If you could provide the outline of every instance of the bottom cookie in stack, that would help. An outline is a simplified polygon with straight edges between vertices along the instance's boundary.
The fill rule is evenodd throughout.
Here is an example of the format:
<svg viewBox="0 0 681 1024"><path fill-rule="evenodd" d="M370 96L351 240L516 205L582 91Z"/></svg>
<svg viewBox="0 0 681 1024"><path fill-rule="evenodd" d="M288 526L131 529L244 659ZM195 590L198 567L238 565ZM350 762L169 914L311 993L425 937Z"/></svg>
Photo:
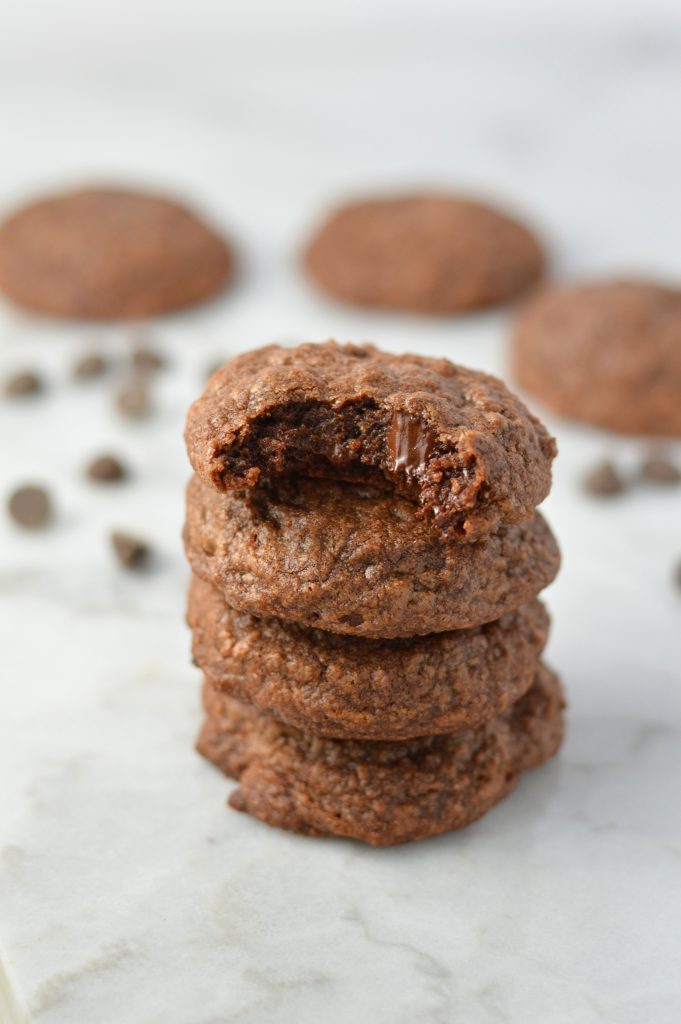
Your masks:
<svg viewBox="0 0 681 1024"><path fill-rule="evenodd" d="M377 741L319 738L282 722L205 684L203 698L207 717L198 741L198 750L226 774L239 780L239 787L230 799L231 806L276 826L307 835L338 835L357 839L379 847L421 839L465 826L481 816L511 791L524 771L547 761L557 750L562 739L564 698L559 680L549 669L540 664L531 688L506 710L483 725L460 732L398 741Z"/></svg>

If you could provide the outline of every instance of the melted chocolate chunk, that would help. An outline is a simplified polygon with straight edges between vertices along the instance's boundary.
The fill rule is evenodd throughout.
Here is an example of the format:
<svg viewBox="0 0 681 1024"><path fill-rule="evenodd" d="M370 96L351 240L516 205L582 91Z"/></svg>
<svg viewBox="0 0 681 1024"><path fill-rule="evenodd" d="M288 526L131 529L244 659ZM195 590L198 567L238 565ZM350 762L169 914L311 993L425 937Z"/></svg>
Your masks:
<svg viewBox="0 0 681 1024"><path fill-rule="evenodd" d="M436 439L435 433L419 420L400 410L394 410L387 436L387 445L393 471L403 470L407 475L418 476L425 468L429 457L433 452Z"/></svg>

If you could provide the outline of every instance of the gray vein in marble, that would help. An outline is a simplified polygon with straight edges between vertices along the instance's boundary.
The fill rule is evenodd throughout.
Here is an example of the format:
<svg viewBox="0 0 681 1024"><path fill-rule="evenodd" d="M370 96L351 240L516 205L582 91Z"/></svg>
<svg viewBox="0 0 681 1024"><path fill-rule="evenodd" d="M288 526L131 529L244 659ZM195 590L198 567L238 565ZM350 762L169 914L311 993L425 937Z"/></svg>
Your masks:
<svg viewBox="0 0 681 1024"><path fill-rule="evenodd" d="M427 988L433 998L433 1004L431 1008L424 1007L424 1019L431 1024L450 1024L453 974L450 968L428 953L418 948L405 940L386 939L378 936L370 927L366 919L357 906L351 905L341 914L342 919L356 925L370 946L403 952L412 959L415 970L427 979Z"/></svg>
<svg viewBox="0 0 681 1024"><path fill-rule="evenodd" d="M32 1014L39 1014L68 999L74 985L82 981L89 974L105 972L118 966L121 962L134 955L133 949L125 942L119 941L103 947L97 955L85 961L76 968L68 971L58 972L41 982L32 995L29 1004L29 1009Z"/></svg>

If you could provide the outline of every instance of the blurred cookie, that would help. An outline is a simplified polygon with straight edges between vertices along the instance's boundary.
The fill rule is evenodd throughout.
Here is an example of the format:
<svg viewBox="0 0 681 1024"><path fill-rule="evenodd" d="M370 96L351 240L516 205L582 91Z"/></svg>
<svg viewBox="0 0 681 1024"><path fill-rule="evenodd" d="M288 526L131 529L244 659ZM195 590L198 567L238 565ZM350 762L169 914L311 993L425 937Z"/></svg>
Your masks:
<svg viewBox="0 0 681 1024"><path fill-rule="evenodd" d="M459 196L431 194L418 194L389 198L378 198L346 205L335 212L314 236L304 256L304 265L311 280L330 295L356 305L434 314L447 314L505 303L522 293L541 276L545 262L541 246L529 229L497 209Z"/></svg>
<svg viewBox="0 0 681 1024"><path fill-rule="evenodd" d="M381 847L425 838L471 824L513 789L523 771L541 764L556 752L562 740L564 699L558 678L542 665L530 690L500 715L480 727L460 733L393 742L321 739L290 727L206 686L203 693L207 719L198 740L198 750L228 775L239 779L239 788L230 796L230 805L275 826L308 835L332 835L350 837Z"/></svg>
<svg viewBox="0 0 681 1024"><path fill-rule="evenodd" d="M369 346L305 343L290 349L274 345L243 354L217 371L189 412L185 434L190 460L198 475L219 490L252 487L263 480L291 475L359 481L390 489L411 499L425 518L444 533L471 540L503 524L527 519L549 491L555 444L543 426L497 378L438 359L386 353Z"/></svg>
<svg viewBox="0 0 681 1024"><path fill-rule="evenodd" d="M17 305L52 316L96 320L142 319L199 303L215 296L225 287L233 271L233 257L228 245L190 210L161 196L119 189L90 188L52 196L18 210L0 225L0 289Z"/></svg>
<svg viewBox="0 0 681 1024"><path fill-rule="evenodd" d="M681 290L661 286L645 281L614 281L548 290L529 302L518 318L513 339L513 372L516 382L561 415L625 434L681 436Z"/></svg>
<svg viewBox="0 0 681 1024"><path fill-rule="evenodd" d="M464 628L496 619L528 602L555 577L559 564L559 550L547 525L538 513L521 524L502 528L474 544L447 543L423 522L414 518L412 505L404 498L369 487L318 480L294 479L275 493L233 491L222 494L195 477L189 482L184 536L187 556L195 573L218 588L230 606L254 615L279 617L305 625L358 636L393 638Z"/></svg>
<svg viewBox="0 0 681 1024"><path fill-rule="evenodd" d="M276 618L259 618L230 609L216 588L194 576L189 593L188 620L193 632L193 657L211 683L224 692L276 716L281 721L316 735L362 739L392 740L468 729L498 715L530 687L548 634L549 618L542 605L534 600L490 625L402 640L377 640L340 636L317 629L306 629Z"/></svg>

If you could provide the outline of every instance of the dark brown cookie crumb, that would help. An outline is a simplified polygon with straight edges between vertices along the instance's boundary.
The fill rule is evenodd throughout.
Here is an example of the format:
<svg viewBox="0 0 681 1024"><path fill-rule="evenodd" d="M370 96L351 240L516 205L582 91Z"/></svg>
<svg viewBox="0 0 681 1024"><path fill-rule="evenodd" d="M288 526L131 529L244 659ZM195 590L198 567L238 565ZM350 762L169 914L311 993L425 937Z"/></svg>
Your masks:
<svg viewBox="0 0 681 1024"><path fill-rule="evenodd" d="M10 515L17 524L30 529L40 529L48 523L52 514L51 502L48 492L42 487L35 485L27 485L16 490L9 496L8 509Z"/></svg>
<svg viewBox="0 0 681 1024"><path fill-rule="evenodd" d="M131 362L135 370L147 373L153 372L163 368L166 364L165 358L158 352L146 346L139 346L133 352L131 358Z"/></svg>
<svg viewBox="0 0 681 1024"><path fill-rule="evenodd" d="M603 461L592 468L583 478L583 486L585 491L594 497L610 497L625 492L625 482L617 469L612 462Z"/></svg>
<svg viewBox="0 0 681 1024"><path fill-rule="evenodd" d="M103 356L97 353L85 353L78 358L73 367L73 375L76 379L85 380L99 377L106 373L109 368L109 363Z"/></svg>
<svg viewBox="0 0 681 1024"><path fill-rule="evenodd" d="M119 413L127 418L140 419L149 415L151 408L148 391L144 379L140 376L136 376L125 384L118 393L116 397L116 407Z"/></svg>
<svg viewBox="0 0 681 1024"><path fill-rule="evenodd" d="M24 371L9 377L5 382L4 391L8 397L23 397L40 393L44 390L43 380L33 371Z"/></svg>
<svg viewBox="0 0 681 1024"><path fill-rule="evenodd" d="M137 569L143 567L148 561L150 553L150 548L146 541L132 535L114 530L111 534L111 542L115 553L121 565L127 568Z"/></svg>
<svg viewBox="0 0 681 1024"><path fill-rule="evenodd" d="M665 456L655 452L643 460L641 467L641 476L644 481L655 484L670 485L681 483L681 471L678 466Z"/></svg>
<svg viewBox="0 0 681 1024"><path fill-rule="evenodd" d="M125 466L117 457L109 455L102 455L91 461L86 470L86 474L89 479L98 482L110 482L123 480L128 476L128 472Z"/></svg>

